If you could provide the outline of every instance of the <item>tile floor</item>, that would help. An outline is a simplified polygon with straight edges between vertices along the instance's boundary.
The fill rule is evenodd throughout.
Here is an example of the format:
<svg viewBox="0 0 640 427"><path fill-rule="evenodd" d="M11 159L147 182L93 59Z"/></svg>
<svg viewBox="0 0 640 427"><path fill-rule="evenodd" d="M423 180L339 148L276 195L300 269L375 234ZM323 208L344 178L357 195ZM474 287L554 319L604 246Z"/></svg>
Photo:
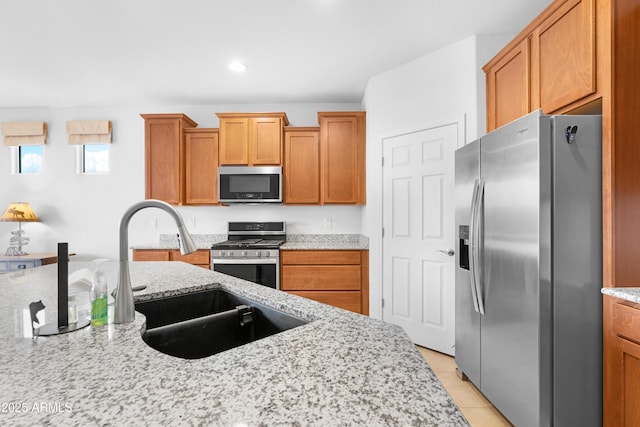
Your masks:
<svg viewBox="0 0 640 427"><path fill-rule="evenodd" d="M500 413L480 392L471 382L460 380L455 371L456 367L455 362L453 357L425 348L417 346L418 349L423 356L472 427L499 427L503 426L508 427L513 426Z"/></svg>

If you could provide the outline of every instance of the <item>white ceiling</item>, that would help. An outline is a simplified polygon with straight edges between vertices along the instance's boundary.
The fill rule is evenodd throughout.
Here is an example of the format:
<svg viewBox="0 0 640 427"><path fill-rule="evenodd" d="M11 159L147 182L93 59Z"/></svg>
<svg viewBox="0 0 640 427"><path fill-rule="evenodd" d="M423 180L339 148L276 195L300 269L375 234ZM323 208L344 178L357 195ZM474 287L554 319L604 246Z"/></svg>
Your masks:
<svg viewBox="0 0 640 427"><path fill-rule="evenodd" d="M83 106L155 104L284 103L325 102L361 103L369 78L474 34L516 34L549 4L549 0L110 0L0 0L0 107L41 106ZM238 75L226 67L233 59L247 64L247 71Z"/></svg>

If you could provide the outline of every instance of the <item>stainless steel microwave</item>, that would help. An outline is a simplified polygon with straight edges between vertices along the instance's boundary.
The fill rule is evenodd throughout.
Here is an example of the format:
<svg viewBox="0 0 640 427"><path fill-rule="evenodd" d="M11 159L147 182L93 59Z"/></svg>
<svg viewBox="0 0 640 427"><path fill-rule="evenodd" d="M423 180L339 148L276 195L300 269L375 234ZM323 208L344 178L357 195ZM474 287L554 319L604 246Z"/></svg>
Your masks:
<svg viewBox="0 0 640 427"><path fill-rule="evenodd" d="M279 166L221 166L218 168L219 176L219 201L223 203L282 203L282 168Z"/></svg>

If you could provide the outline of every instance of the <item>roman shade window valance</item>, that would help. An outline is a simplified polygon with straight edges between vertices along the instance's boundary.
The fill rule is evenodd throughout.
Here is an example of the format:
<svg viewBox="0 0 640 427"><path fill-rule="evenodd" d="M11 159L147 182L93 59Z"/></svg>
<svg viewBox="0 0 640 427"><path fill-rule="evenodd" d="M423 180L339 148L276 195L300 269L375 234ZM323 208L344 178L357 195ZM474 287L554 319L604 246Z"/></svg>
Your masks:
<svg viewBox="0 0 640 427"><path fill-rule="evenodd" d="M72 121L67 121L66 125L68 137L68 143L72 145L93 144L106 144L111 143L112 128L110 120L74 120Z"/></svg>
<svg viewBox="0 0 640 427"><path fill-rule="evenodd" d="M47 124L44 122L25 122L2 122L1 128L4 139L4 145L9 146L34 145L42 145L46 143L47 129Z"/></svg>

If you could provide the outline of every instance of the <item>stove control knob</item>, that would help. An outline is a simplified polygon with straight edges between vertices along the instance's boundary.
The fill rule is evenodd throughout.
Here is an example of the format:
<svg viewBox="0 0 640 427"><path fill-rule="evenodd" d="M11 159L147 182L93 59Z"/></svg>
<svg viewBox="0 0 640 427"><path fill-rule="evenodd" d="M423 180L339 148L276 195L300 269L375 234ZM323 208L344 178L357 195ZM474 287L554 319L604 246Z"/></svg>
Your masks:
<svg viewBox="0 0 640 427"><path fill-rule="evenodd" d="M265 256L265 253L262 251L257 251L257 256L260 257Z"/></svg>
<svg viewBox="0 0 640 427"><path fill-rule="evenodd" d="M246 257L247 255L247 251L242 251L241 254L241 256Z"/></svg>

